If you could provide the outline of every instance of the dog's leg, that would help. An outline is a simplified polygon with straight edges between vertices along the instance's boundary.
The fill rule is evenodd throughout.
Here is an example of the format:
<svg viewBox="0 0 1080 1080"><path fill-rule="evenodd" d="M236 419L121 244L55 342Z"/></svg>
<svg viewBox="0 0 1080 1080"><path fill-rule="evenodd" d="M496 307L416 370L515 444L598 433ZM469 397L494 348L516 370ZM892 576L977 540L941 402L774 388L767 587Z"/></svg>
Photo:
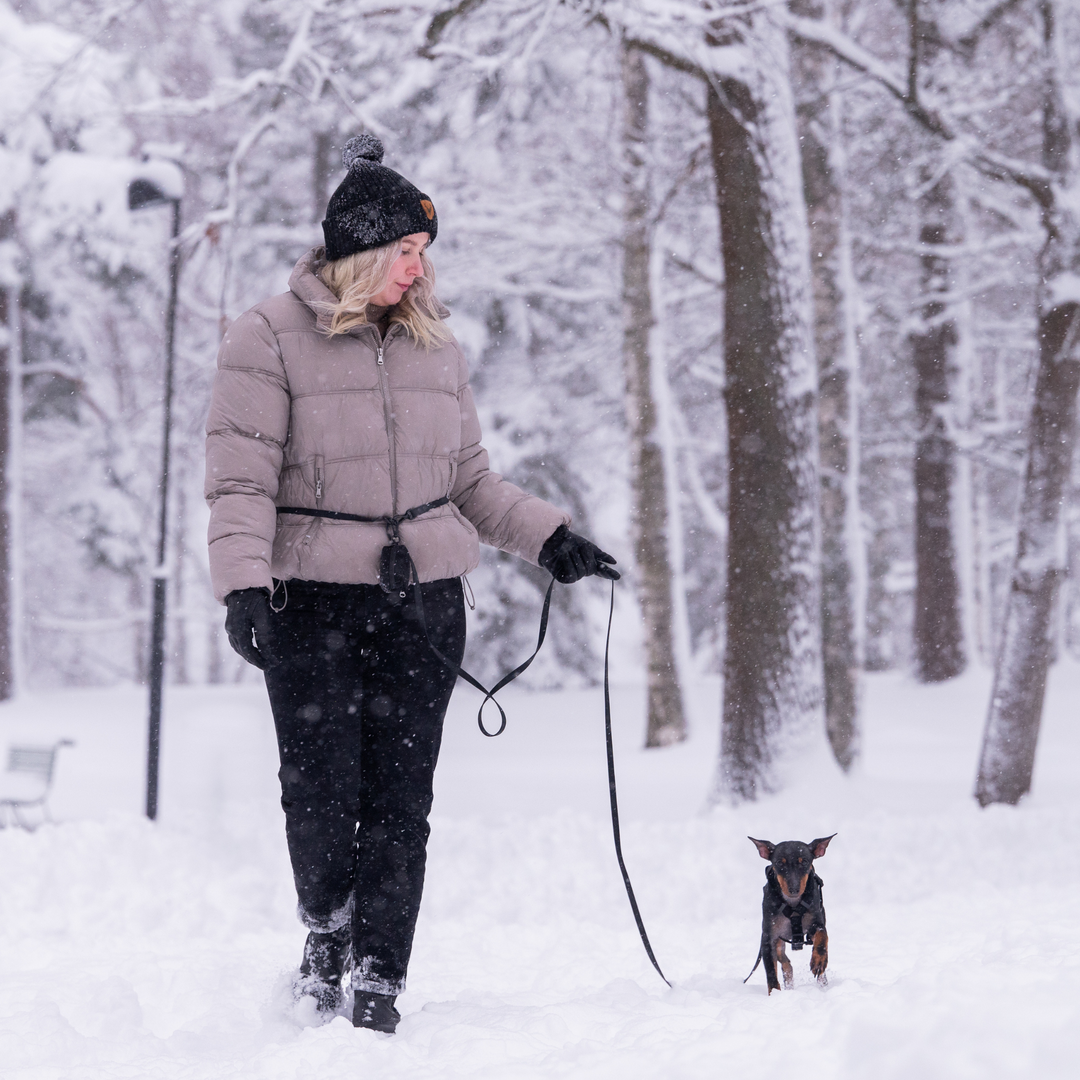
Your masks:
<svg viewBox="0 0 1080 1080"><path fill-rule="evenodd" d="M785 944L782 939L778 939L775 944L775 950L776 958L779 962L783 971L784 983L784 989L793 989L793 969L789 959L786 953Z"/></svg>
<svg viewBox="0 0 1080 1080"><path fill-rule="evenodd" d="M828 962L828 935L824 927L816 931L813 936L813 946L810 961L810 969L822 985L826 983L826 970Z"/></svg>
<svg viewBox="0 0 1080 1080"><path fill-rule="evenodd" d="M779 990L780 986L776 970L776 956L772 941L766 938L762 943L762 959L765 970L769 995L774 990Z"/></svg>

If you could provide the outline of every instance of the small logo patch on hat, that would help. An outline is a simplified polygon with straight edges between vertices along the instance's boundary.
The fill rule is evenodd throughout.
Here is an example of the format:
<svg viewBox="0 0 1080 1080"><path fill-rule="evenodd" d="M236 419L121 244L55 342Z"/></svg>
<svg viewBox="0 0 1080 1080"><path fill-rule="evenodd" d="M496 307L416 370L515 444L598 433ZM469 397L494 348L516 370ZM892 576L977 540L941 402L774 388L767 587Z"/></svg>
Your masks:
<svg viewBox="0 0 1080 1080"><path fill-rule="evenodd" d="M433 219L435 215L435 211L432 202L426 199L422 199L420 204L426 215L429 221Z"/></svg>

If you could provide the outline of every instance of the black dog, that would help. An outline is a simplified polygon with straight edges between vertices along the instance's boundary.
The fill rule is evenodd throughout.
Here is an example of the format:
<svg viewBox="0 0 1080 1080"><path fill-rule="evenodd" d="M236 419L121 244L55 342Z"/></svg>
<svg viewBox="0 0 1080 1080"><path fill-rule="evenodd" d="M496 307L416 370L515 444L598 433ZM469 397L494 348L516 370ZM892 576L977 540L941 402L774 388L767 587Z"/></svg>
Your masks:
<svg viewBox="0 0 1080 1080"><path fill-rule="evenodd" d="M771 863L766 869L767 883L763 891L761 943L757 960L746 982L764 959L769 994L780 987L776 972L776 961L780 962L783 971L785 988L793 987L793 971L784 946L789 942L794 950L801 950L806 943L812 945L810 967L820 984L825 984L828 959L828 939L822 895L823 882L813 869L813 860L824 855L830 841L837 834L813 840L809 845L798 841L786 841L776 845L750 837L762 858Z"/></svg>

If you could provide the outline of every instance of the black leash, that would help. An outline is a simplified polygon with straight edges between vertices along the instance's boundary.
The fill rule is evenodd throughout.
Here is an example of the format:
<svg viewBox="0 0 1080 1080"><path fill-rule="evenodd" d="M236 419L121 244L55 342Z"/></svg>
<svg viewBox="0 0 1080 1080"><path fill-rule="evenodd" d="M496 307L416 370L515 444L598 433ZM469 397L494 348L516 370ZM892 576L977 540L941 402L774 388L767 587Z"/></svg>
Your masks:
<svg viewBox="0 0 1080 1080"><path fill-rule="evenodd" d="M447 668L485 695L477 714L478 726L483 735L492 738L501 735L507 726L507 715L495 695L524 672L532 664L546 638L552 594L556 580L553 576L544 596L536 648L526 660L502 678L490 689L439 650L431 638L425 615L419 578L411 556L405 549L411 576L417 616L431 650ZM609 672L610 644L614 610L614 581L612 579L604 660L604 701L606 752L611 818L616 856L630 905L641 940L650 961L665 984L672 987L657 961L643 922L623 856L617 797L611 713ZM303 508L277 507L278 514L291 514L386 525L393 544L401 544L397 527L403 520L411 520L430 510L447 504L450 499L445 498L416 507L394 517L363 517L342 512ZM494 703L500 714L500 727L495 731L489 731L483 723L483 711L489 701Z"/></svg>
<svg viewBox="0 0 1080 1080"><path fill-rule="evenodd" d="M610 643L614 603L614 582L612 580L607 631L605 644L604 679L605 732L611 815L615 850L629 901L644 948L653 966L663 981L671 988L671 983L665 976L656 959L641 917L629 875L623 859L619 821L615 773L609 683L609 665Z"/></svg>
<svg viewBox="0 0 1080 1080"><path fill-rule="evenodd" d="M614 607L614 583L612 579L605 647L604 668L604 698L606 753L612 829L616 855L630 905L641 940L650 961L661 978L668 986L672 986L659 966L641 916L629 874L623 857L617 797L610 698L609 659ZM418 616L431 649L446 666L483 693L485 697L478 712L477 721L481 732L487 737L496 737L506 729L507 715L494 695L528 668L538 653L546 637L551 597L556 580L553 576L545 594L536 649L527 660L505 676L489 690L462 668L449 659L432 643L424 616L420 585L414 585ZM501 721L499 729L493 732L486 730L483 721L483 710L488 701L493 701L499 710Z"/></svg>

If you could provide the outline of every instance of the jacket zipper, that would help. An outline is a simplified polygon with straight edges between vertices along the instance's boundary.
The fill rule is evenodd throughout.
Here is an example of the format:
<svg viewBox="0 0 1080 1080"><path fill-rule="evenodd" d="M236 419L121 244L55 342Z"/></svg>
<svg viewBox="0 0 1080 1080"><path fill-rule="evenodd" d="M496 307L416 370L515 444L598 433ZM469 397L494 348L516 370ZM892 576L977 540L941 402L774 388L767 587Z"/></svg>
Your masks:
<svg viewBox="0 0 1080 1080"><path fill-rule="evenodd" d="M392 505L392 515L396 516L399 512L398 501L397 469L396 452L395 427L392 405L384 361L384 344L381 340L377 348L377 367L380 389L382 394L384 406L384 415L389 447L389 462Z"/></svg>
<svg viewBox="0 0 1080 1080"><path fill-rule="evenodd" d="M322 498L323 484L323 456L315 456L314 467L315 491L315 499L317 503Z"/></svg>

